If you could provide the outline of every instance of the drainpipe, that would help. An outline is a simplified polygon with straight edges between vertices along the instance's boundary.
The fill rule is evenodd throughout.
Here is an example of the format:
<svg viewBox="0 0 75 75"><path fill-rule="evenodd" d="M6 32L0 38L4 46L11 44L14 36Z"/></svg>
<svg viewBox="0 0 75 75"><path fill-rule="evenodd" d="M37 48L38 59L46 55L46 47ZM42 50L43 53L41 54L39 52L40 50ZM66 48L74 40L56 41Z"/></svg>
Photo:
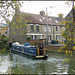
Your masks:
<svg viewBox="0 0 75 75"><path fill-rule="evenodd" d="M54 24L53 26L53 41L54 39Z"/></svg>
<svg viewBox="0 0 75 75"><path fill-rule="evenodd" d="M46 45L48 45L48 21L47 10L47 6L46 9L46 19L47 23L46 21L47 31L47 36Z"/></svg>

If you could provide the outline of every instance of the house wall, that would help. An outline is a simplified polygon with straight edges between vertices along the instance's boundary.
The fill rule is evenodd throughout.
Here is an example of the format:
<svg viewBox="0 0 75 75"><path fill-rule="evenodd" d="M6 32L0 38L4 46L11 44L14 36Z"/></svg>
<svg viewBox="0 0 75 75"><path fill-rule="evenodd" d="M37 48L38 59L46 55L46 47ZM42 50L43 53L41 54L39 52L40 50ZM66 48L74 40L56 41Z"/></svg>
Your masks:
<svg viewBox="0 0 75 75"><path fill-rule="evenodd" d="M9 37L12 42L14 42L25 43L26 41L26 27L18 27L18 30L17 28L13 28L13 26L11 24L10 26L9 29L10 27L9 32Z"/></svg>
<svg viewBox="0 0 75 75"><path fill-rule="evenodd" d="M31 25L29 24L26 25L26 27L18 27L18 29L17 28L12 28L12 25L10 25L10 27L9 27L10 29L9 30L10 33L9 33L9 36L12 41L15 42L16 40L17 42L24 43L26 42L26 38L28 38L28 37L32 37L33 40L33 38L32 35L36 35L36 40L39 40L40 39L40 37L42 35L42 39L46 39L46 36L47 36L47 32L45 31L45 27L46 25L39 25L39 32L36 32L36 24L33 24L34 25L34 32L31 32ZM60 41L63 41L64 39L61 35L62 32L62 30L64 31L65 30L65 27L63 25L61 31L60 31L60 26L57 26L58 27L58 31L56 31L56 26L54 26L54 39L53 39L53 26L52 25L48 25L48 35L49 35L49 37L48 37L49 39L48 42L51 42L51 40L56 40L56 35L60 35ZM52 27L51 32L49 31L49 27L51 26ZM51 40L50 40L50 35L51 35ZM22 32L24 33L22 34ZM28 30L26 31L26 30ZM27 33L26 33L27 32Z"/></svg>
<svg viewBox="0 0 75 75"><path fill-rule="evenodd" d="M41 38L40 37L42 34L42 39L46 39L47 33L47 31L45 31L45 26L47 25L39 25L39 32L36 32L36 24L33 24L34 28L34 30L35 31L31 32L31 25L29 24L27 24L27 34L28 32L27 37L31 37L31 35L36 35L36 38L37 40ZM63 30L64 32L65 28L64 26L61 26L62 28L60 32L60 26L54 26L54 39L53 38L53 25L52 25L48 25L48 32L49 38L48 36L49 40L48 39L49 42L52 40L56 40L56 35L60 35L60 41L64 41L64 37L61 36L62 30ZM52 26L51 31L50 33L49 28L51 26L51 28ZM58 31L56 31L56 27L58 27ZM50 39L50 34L51 36L51 40ZM39 35L38 36L38 34L39 34Z"/></svg>

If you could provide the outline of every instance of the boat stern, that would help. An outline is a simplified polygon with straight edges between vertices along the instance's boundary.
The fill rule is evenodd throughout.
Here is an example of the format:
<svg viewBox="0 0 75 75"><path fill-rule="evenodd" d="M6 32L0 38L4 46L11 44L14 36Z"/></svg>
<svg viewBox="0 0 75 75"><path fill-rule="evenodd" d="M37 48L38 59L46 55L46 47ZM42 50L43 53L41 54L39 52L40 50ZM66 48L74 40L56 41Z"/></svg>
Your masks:
<svg viewBox="0 0 75 75"><path fill-rule="evenodd" d="M36 59L47 59L48 57L48 55L38 55L40 56L35 56Z"/></svg>

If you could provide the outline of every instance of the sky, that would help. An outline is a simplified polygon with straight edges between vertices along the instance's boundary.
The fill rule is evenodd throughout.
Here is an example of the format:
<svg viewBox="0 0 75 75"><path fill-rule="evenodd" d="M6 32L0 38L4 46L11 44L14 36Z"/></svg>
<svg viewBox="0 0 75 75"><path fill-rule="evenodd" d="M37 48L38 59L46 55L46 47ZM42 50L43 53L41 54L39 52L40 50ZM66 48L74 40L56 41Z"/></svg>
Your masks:
<svg viewBox="0 0 75 75"><path fill-rule="evenodd" d="M22 6L21 11L29 13L38 14L39 14L39 12L43 10L43 12L44 10L46 14L46 9L47 7L47 12L49 16L56 16L57 17L59 13L65 14L64 15L64 17L69 13L72 8L72 4L68 5L64 3L68 1L23 1L24 3L23 4L23 8Z"/></svg>
<svg viewBox="0 0 75 75"><path fill-rule="evenodd" d="M68 1L20 1L23 2L21 9L22 12L25 12L35 14L39 14L41 10L42 11L45 11L45 15L46 13L46 7L47 9L48 16L53 16L58 17L58 14L62 13L63 15L64 13L63 17L64 17L69 13L72 8L72 4L68 5L64 3ZM2 19L3 18L0 18L0 23ZM12 20L12 17L10 17L10 20ZM2 22L6 23L5 22L4 19Z"/></svg>

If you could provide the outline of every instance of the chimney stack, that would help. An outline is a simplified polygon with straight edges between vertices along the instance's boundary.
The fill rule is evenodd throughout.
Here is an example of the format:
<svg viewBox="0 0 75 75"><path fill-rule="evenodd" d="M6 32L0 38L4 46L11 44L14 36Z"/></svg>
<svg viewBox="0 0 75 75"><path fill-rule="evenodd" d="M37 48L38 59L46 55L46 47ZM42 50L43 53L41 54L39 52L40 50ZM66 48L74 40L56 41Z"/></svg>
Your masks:
<svg viewBox="0 0 75 75"><path fill-rule="evenodd" d="M40 15L43 16L45 16L45 12L44 11L40 11Z"/></svg>

